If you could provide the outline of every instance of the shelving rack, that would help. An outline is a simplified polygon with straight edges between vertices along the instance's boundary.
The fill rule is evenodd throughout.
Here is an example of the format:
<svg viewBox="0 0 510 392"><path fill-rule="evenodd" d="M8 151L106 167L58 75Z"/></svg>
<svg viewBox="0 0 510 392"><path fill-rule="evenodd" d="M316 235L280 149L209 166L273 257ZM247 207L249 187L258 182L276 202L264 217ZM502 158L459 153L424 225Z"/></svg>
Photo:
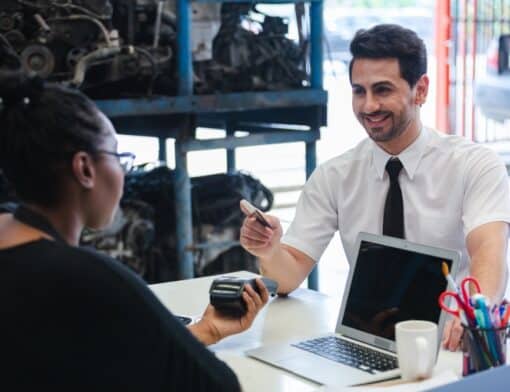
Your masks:
<svg viewBox="0 0 510 392"><path fill-rule="evenodd" d="M310 87L294 90L259 92L248 92L206 95L193 95L193 74L191 50L191 0L177 0L178 30L177 34L178 48L177 63L179 79L178 95L133 99L99 100L96 104L111 119L119 133L124 134L158 137L160 160L166 160L166 139L175 138L175 194L177 250L179 279L193 278L193 252L200 244L193 244L192 227L191 189L187 165L187 152L222 148L226 150L228 172L235 170L235 148L280 143L305 142L306 178L310 176L316 165L316 142L320 137L320 127L326 125L327 105L327 94L323 89L322 53L323 9L323 0L308 0L310 11ZM196 127L225 129L225 138L200 140L195 137ZM318 289L318 272L316 268L309 277L308 286L313 289ZM256 3L274 4L296 3L296 0L264 0ZM201 3L224 2L219 0L194 0ZM245 131L249 135L240 137L235 135L235 131ZM243 2L238 0L227 0L231 2Z"/></svg>

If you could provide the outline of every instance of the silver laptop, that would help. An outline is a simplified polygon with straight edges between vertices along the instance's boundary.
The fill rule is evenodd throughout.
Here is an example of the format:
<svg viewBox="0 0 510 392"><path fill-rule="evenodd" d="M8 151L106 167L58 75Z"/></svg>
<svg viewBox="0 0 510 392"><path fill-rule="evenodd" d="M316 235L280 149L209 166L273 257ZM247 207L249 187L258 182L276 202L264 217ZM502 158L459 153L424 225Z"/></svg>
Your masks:
<svg viewBox="0 0 510 392"><path fill-rule="evenodd" d="M365 233L360 233L357 244L358 254L350 269L338 318L335 333L311 337L305 340L290 343L263 346L246 352L247 355L321 384L336 386L352 386L394 378L399 376L396 352L394 325L400 321L412 319L429 320L438 324L439 344L446 316L438 304L438 297L447 287L447 282L442 273L441 265L444 260L449 266L452 276L456 274L460 260L460 253L456 251L421 245L397 238Z"/></svg>

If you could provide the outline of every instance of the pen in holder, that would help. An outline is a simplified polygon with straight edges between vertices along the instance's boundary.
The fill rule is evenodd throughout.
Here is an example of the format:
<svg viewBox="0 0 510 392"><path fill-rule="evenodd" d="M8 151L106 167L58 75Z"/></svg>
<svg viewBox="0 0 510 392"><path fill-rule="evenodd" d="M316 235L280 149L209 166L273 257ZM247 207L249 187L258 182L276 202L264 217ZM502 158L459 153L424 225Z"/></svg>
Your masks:
<svg viewBox="0 0 510 392"><path fill-rule="evenodd" d="M463 376L505 364L507 351L506 341L509 335L509 326L494 328L489 328L471 327L463 325L462 345L463 357Z"/></svg>

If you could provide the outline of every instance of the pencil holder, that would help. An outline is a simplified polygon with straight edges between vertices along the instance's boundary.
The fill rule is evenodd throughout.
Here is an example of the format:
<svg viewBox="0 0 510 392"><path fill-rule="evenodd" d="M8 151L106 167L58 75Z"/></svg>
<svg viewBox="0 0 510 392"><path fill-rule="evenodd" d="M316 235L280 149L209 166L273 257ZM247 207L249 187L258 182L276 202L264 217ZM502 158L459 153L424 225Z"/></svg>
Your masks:
<svg viewBox="0 0 510 392"><path fill-rule="evenodd" d="M509 335L509 326L498 328L484 328L463 326L462 344L463 358L463 374L464 376L493 367L504 365L506 362L507 347L506 343Z"/></svg>

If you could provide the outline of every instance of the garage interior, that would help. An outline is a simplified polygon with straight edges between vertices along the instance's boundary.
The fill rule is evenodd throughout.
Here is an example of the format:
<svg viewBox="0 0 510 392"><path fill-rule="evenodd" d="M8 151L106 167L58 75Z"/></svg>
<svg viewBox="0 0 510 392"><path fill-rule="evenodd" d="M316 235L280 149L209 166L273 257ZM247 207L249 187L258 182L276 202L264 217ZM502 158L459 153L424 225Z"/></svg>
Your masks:
<svg viewBox="0 0 510 392"><path fill-rule="evenodd" d="M119 218L116 229L105 234L85 233L82 241L122 260L151 283L243 269L257 271L257 262L239 247L237 229L242 217L225 213L243 193L260 207L280 217L285 228L291 218L300 189L316 165L354 146L365 135L349 110L350 85L345 73L349 58L347 44L356 30L380 23L398 23L416 28L426 41L430 59L431 94L424 111L426 125L492 146L510 164L509 92L510 88L510 1L457 0L419 1L404 2L405 12L399 12L399 1L366 2L365 8L351 1L248 5L241 3L190 3L182 0L175 2L95 1L84 12L84 20L59 22L60 41L48 50L43 39L27 36L26 27L32 25L23 16L30 2L6 1L0 9L2 39L19 51L25 68L51 79L65 81L67 77L97 100L98 105L113 120L120 135L121 146L136 153L139 169L126 183L125 207L130 218ZM78 35L72 23L81 24L91 35L94 29L85 17L111 12L110 24L138 51L135 56L112 51L91 67L83 61L92 36ZM327 272L312 274L307 285L333 295L348 270L340 242L336 236L319 265ZM154 199L165 206L162 217L176 223L169 225L146 217L154 212ZM169 236L155 253L149 250L163 230ZM232 187L230 193L211 192L210 187ZM265 41L256 41L252 30L268 34ZM72 72L76 66L89 67L86 75ZM249 68L248 61L258 55L260 66ZM164 187L163 195L141 189ZM236 43L228 45L231 34L238 34ZM107 65L109 56L115 59L115 67ZM44 21L35 19L44 32ZM132 202L144 200L144 207ZM213 199L224 199L212 206ZM142 172L153 174L143 179ZM47 12L64 12L58 8Z"/></svg>
<svg viewBox="0 0 510 392"><path fill-rule="evenodd" d="M247 215L238 206L244 198L262 212L278 217L284 231L291 225L304 184L318 166L356 147L368 134L353 113L349 43L357 31L385 23L398 24L416 31L426 44L430 87L426 103L411 101L400 106L413 107L423 125L491 148L501 157L510 176L510 0L266 0L259 2L229 0L2 0L0 7L0 67L10 71L16 67L33 76L84 92L110 120L118 133L117 151L97 150L117 157L122 170L122 152L135 160L134 170L125 171L122 199L111 224L103 230L84 229L78 244L114 258L137 275L137 281L180 318L173 319L190 326L203 321L202 311L212 300L210 285L215 276L239 271L250 280L260 272L259 260L240 245L241 226ZM276 301L287 298L287 311L298 302L302 307L284 322L298 335L303 313L310 312L311 327L330 324L345 291L352 283L347 256L337 231L314 269L296 291L296 297L272 290ZM229 361L238 348L253 349L276 323L254 323L255 329L225 342L213 339L204 344L219 345L220 358L252 385L257 385L251 365L243 351L241 362ZM434 297L434 312L444 314L441 310L466 318L466 330L477 330L506 344L509 325L492 331L476 318L481 302L458 289L452 294L459 306L452 311ZM273 390L310 392L323 391L310 383L265 369L270 376L260 382ZM0 212L20 202L0 169ZM444 286L457 287L444 260L441 273L434 271ZM499 358L495 366L507 363L501 349L486 342L479 345ZM393 113L373 112L370 123L385 123ZM507 301L490 309L502 321L502 306L510 319ZM504 166L495 164L499 174L499 190L505 190ZM433 232L440 241L447 237L439 230ZM472 251L451 258L457 263ZM284 308L266 307L268 315ZM15 104L32 105L26 97ZM8 105L0 96L0 112ZM193 295L181 296L185 285ZM426 133L415 126L417 138ZM330 209L339 217L338 205ZM243 301L237 311L247 311ZM246 287L241 282L238 298ZM441 214L434 223L446 221ZM494 258L502 267L503 257ZM510 285L504 296L510 299ZM441 375L453 382L451 374ZM476 208L476 217L484 215Z"/></svg>

